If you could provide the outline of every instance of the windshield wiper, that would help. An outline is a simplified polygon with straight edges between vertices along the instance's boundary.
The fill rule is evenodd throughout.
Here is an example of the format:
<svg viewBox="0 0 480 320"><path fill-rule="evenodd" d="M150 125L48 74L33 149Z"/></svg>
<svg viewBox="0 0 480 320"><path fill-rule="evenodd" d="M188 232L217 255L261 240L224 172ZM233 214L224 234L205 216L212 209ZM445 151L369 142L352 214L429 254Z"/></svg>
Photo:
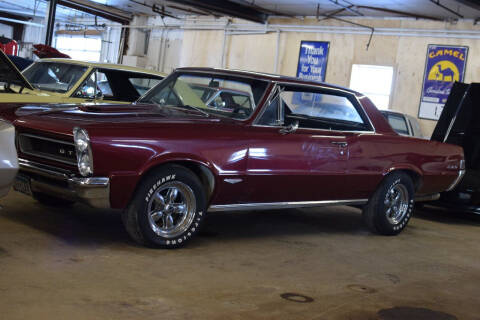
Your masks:
<svg viewBox="0 0 480 320"><path fill-rule="evenodd" d="M201 109L201 108L195 106L189 105L183 105L183 107L185 107L193 109L201 113L207 117L210 117L210 114L202 110Z"/></svg>

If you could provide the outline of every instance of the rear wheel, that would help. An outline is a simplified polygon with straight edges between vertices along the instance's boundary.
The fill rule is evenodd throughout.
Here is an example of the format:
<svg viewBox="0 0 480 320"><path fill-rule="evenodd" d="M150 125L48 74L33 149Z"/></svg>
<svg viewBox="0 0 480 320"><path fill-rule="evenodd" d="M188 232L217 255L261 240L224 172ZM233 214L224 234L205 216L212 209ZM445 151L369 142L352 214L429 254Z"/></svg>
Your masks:
<svg viewBox="0 0 480 320"><path fill-rule="evenodd" d="M206 210L206 198L204 189L198 177L191 171L181 166L175 165L167 165L151 173L147 178L143 180L128 208L122 213L122 219L127 231L132 238L139 243L145 245L166 248L176 248L185 245L199 230L203 221Z"/></svg>
<svg viewBox="0 0 480 320"><path fill-rule="evenodd" d="M363 218L365 223L372 232L384 235L396 235L402 231L406 226L412 215L414 204L414 185L412 179L406 174L402 172L394 172L386 177L370 199L363 211Z"/></svg>

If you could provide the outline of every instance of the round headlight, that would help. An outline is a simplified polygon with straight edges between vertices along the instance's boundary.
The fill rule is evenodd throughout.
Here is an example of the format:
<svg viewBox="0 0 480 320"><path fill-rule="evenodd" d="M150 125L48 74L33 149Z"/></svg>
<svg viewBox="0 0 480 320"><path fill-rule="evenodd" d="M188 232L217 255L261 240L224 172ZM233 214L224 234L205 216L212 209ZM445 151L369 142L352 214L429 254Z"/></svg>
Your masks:
<svg viewBox="0 0 480 320"><path fill-rule="evenodd" d="M89 144L88 140L84 133L81 131L79 131L77 135L77 139L75 141L75 145L77 149L79 152L83 152L87 151Z"/></svg>
<svg viewBox="0 0 480 320"><path fill-rule="evenodd" d="M92 174L93 172L91 165L91 160L89 155L87 154L81 154L78 160L78 167L80 172L83 176L87 176Z"/></svg>
<svg viewBox="0 0 480 320"><path fill-rule="evenodd" d="M86 130L81 128L75 127L73 130L74 139L74 143L76 151L77 156L78 170L82 176L89 176L93 174L93 162L90 141L88 134Z"/></svg>

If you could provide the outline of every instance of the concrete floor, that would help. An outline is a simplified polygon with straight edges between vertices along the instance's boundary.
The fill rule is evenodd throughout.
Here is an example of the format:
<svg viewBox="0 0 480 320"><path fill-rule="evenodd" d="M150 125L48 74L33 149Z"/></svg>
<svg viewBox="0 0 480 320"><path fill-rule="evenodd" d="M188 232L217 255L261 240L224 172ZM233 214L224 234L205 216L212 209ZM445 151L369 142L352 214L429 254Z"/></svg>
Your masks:
<svg viewBox="0 0 480 320"><path fill-rule="evenodd" d="M431 209L418 211L407 229L398 237L371 236L363 227L358 209L346 207L210 215L204 232L186 248L179 250L156 250L139 247L130 241L116 212L95 210L79 205L70 210L46 208L27 197L14 192L0 201L4 208L0 212L0 319L276 319L437 319L480 319L480 216L457 215Z"/></svg>

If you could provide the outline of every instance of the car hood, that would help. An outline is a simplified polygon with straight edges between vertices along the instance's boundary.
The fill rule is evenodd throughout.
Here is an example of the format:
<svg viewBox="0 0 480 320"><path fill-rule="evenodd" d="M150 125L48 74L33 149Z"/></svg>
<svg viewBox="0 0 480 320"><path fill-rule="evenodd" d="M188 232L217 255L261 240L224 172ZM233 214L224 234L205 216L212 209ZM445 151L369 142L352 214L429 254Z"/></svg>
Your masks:
<svg viewBox="0 0 480 320"><path fill-rule="evenodd" d="M0 50L0 83L3 83L11 85L15 85L32 90L34 90L33 86L29 83L27 79L23 76L13 63L7 56L4 52Z"/></svg>
<svg viewBox="0 0 480 320"><path fill-rule="evenodd" d="M160 124L164 124L168 123L175 124L190 124L195 125L203 123L211 124L216 123L240 123L231 119L212 116L207 117L198 111L181 107L161 107L157 105L145 104L119 105L74 105L34 106L28 105L16 110L16 116L14 122L15 126L33 130L43 130L63 134L71 135L73 127L81 127L86 129L107 128L139 128L154 127Z"/></svg>

